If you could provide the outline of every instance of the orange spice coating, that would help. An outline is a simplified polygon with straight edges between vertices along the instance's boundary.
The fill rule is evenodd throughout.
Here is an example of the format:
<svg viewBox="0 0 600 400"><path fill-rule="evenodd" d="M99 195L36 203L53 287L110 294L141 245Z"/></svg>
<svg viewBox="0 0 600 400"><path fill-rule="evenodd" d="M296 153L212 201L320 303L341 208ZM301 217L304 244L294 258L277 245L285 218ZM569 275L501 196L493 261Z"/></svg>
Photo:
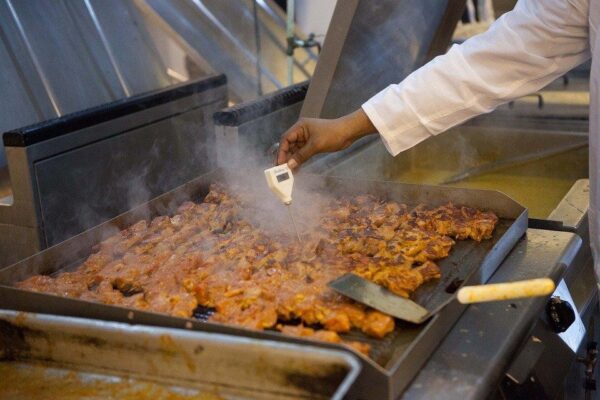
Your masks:
<svg viewBox="0 0 600 400"><path fill-rule="evenodd" d="M353 272L386 287L396 294L408 297L425 282L439 278L441 273L434 261L447 257L456 239L482 240L490 237L498 219L493 213L450 204L432 209L421 207L411 211L405 205L368 195L333 200L323 212L320 226L305 234L302 244L290 239L269 236L241 214L243 202L219 185L213 185L203 203L186 202L179 207L176 215L155 217L151 222L141 221L100 243L90 257L73 272L65 272L52 277L38 275L16 284L20 288L191 318L198 306L214 308L211 321L254 329L276 329L284 333L333 342L343 342L338 334L357 329L372 337L382 338L394 330L394 318L343 297L327 287L328 282L348 272ZM347 342L364 353L369 349L367 345Z"/></svg>

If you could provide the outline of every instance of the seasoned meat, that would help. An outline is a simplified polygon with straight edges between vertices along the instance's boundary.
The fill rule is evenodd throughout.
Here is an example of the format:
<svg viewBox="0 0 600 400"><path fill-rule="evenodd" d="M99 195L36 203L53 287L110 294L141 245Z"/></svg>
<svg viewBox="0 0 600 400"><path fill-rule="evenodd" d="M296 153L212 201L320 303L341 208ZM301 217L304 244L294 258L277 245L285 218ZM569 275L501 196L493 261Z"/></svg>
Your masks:
<svg viewBox="0 0 600 400"><path fill-rule="evenodd" d="M439 278L442 272L434 261L447 257L456 240L468 239L481 240L490 237L498 219L493 213L451 205L429 209L422 207L411 210L405 205L366 195L332 201L322 212L320 225L303 234L304 241L300 244L291 237L270 235L242 211L247 207L244 200L232 195L222 185L213 185L203 203L184 202L173 217L160 216L150 221L141 221L103 241L76 271L61 273L55 277L35 276L16 284L20 288L191 318L198 306L216 311L208 317L210 321L256 329L276 329L284 333L337 343L344 343L366 353L369 347L363 343L343 341L338 334L357 329L374 338L382 338L394 330L394 319L342 296L327 287L328 283L346 273L352 272L383 286L400 296L409 297L424 283Z"/></svg>
<svg viewBox="0 0 600 400"><path fill-rule="evenodd" d="M322 329L317 329L317 330L301 325L287 325L277 324L276 329L285 334L293 336L297 336L314 340L333 343L340 343L350 347L364 354L368 355L370 350L370 345L367 343L355 341L344 340L335 332Z"/></svg>
<svg viewBox="0 0 600 400"><path fill-rule="evenodd" d="M452 237L456 239L472 239L478 241L491 238L493 230L498 221L498 217L493 212L486 212L468 207L449 205L439 207L429 210L419 208L413 212L414 221L416 225L428 231Z"/></svg>

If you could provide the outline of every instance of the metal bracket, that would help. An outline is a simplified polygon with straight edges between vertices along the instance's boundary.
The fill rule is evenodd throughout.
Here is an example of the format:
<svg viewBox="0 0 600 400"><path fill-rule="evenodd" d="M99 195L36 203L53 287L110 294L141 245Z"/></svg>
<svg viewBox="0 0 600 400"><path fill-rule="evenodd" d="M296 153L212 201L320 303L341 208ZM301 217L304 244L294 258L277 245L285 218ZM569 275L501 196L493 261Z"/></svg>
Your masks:
<svg viewBox="0 0 600 400"><path fill-rule="evenodd" d="M525 97L532 96L537 98L538 102L538 109L543 109L545 104L544 101L543 96L542 94L538 92L539 93L534 93L529 95L523 96ZM515 100L511 101L508 104L509 109L513 109L514 108Z"/></svg>
<svg viewBox="0 0 600 400"><path fill-rule="evenodd" d="M289 56L293 56L295 48L309 48L316 47L319 54L321 51L321 43L315 39L315 33L310 33L307 38L308 39L303 40L294 35L287 37L287 45L286 54Z"/></svg>

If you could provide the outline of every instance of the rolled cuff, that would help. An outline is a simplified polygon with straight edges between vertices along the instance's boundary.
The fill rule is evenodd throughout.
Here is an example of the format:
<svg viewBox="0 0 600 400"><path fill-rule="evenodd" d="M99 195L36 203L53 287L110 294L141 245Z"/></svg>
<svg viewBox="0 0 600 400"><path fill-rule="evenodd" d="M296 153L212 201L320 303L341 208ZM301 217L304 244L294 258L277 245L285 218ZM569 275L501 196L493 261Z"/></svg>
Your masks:
<svg viewBox="0 0 600 400"><path fill-rule="evenodd" d="M422 125L417 115L405 105L399 113L396 106L393 111L385 112L386 94L387 90L384 90L363 104L362 108L379 133L384 144L389 153L394 156L406 150L431 137L432 135L424 125Z"/></svg>

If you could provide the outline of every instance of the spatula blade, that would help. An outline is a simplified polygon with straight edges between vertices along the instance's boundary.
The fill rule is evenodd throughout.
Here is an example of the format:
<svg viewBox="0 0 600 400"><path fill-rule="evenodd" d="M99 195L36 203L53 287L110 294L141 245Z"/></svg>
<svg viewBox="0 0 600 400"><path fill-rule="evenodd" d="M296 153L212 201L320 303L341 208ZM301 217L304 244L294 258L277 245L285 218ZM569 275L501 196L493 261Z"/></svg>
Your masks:
<svg viewBox="0 0 600 400"><path fill-rule="evenodd" d="M358 302L369 306L377 310L402 320L418 324L422 323L429 318L430 314L428 310L411 300L396 295L389 291L383 287L351 273L348 273L327 284L334 290Z"/></svg>

